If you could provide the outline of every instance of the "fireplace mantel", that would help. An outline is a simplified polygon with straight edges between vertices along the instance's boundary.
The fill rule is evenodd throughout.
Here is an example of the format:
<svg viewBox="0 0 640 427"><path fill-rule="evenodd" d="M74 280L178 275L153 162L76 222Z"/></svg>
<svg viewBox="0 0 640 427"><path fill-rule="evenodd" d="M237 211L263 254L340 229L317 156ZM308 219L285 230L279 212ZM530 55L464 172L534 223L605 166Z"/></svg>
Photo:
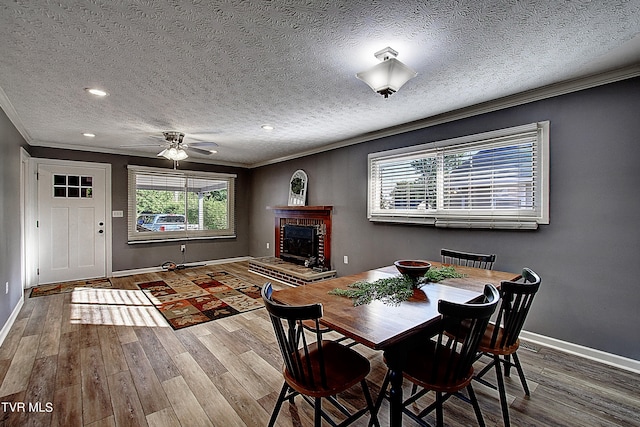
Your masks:
<svg viewBox="0 0 640 427"><path fill-rule="evenodd" d="M326 268L331 269L331 234L332 214L333 206L321 205L323 206L276 206L266 208L273 211L275 215L275 256L279 257L282 246L281 239L281 232L283 224L306 224L321 225L323 229L322 243L321 252L324 258Z"/></svg>
<svg viewBox="0 0 640 427"><path fill-rule="evenodd" d="M334 206L321 205L323 206L281 206L267 207L267 209L272 210L277 213L282 212L290 212L294 213L298 211L302 214L308 214L313 215L313 213L317 213L323 215L331 215L332 210Z"/></svg>

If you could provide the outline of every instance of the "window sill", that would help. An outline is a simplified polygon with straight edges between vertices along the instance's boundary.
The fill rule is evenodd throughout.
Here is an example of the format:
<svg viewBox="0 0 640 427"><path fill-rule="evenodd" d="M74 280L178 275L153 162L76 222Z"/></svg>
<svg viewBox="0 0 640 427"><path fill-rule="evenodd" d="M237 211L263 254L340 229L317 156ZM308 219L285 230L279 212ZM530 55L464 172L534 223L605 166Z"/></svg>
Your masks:
<svg viewBox="0 0 640 427"><path fill-rule="evenodd" d="M134 244L162 243L173 242L191 241L198 240L206 240L229 239L234 239L238 236L234 235L215 236L195 237L178 237L172 238L154 239L128 240L127 244L131 245Z"/></svg>

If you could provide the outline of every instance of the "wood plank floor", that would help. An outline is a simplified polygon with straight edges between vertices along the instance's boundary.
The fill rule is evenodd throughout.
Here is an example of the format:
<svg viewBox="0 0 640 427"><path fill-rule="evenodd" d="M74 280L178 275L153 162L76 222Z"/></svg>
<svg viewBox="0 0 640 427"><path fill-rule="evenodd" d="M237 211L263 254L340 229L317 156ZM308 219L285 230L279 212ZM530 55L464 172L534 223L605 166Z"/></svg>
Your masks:
<svg viewBox="0 0 640 427"><path fill-rule="evenodd" d="M282 383L281 358L265 309L261 309L177 331L172 330L134 283L159 279L166 271L113 279L115 289L86 291L32 298L25 296L25 304L0 349L0 426L221 426L266 426ZM519 352L532 394L526 399L517 378L507 379L512 426L640 426L640 376L550 349L525 343ZM312 409L298 397L295 405L283 404L277 426L312 426ZM497 392L478 384L474 384L487 426L502 426L502 421ZM452 398L445 406L445 424L452 426L476 425L471 406ZM368 380L375 398L386 370L380 353L357 344L356 349L370 359L372 367ZM248 262L224 264L226 270L259 285L267 280L247 271ZM363 405L356 388L343 396L350 405ZM385 401L379 417L383 426L388 424L388 405ZM355 425L366 426L369 418L364 418ZM415 425L405 417L404 425Z"/></svg>

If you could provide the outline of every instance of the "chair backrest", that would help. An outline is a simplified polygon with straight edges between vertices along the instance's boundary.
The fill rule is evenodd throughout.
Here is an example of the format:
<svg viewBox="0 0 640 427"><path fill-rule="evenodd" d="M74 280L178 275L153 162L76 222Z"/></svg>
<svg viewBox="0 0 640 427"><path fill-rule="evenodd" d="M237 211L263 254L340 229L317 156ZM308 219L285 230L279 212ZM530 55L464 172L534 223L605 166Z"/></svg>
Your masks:
<svg viewBox="0 0 640 427"><path fill-rule="evenodd" d="M322 346L308 342L303 321L315 320L316 343L322 342L319 320L322 316L322 304L316 304L301 306L290 306L277 303L272 298L272 285L268 282L262 288L262 297L266 308L269 314L284 362L289 375L298 383L311 387L327 387ZM309 357L311 352L317 352L313 360L319 361L313 367L310 362L313 359Z"/></svg>
<svg viewBox="0 0 640 427"><path fill-rule="evenodd" d="M465 252L443 248L441 251L441 259L442 263L474 267L483 269L492 270L496 259L496 254L482 254Z"/></svg>
<svg viewBox="0 0 640 427"><path fill-rule="evenodd" d="M490 343L492 347L498 347L502 348L509 347L515 344L521 331L534 298L540 286L541 278L529 268L524 268L521 277L516 281L501 281L500 292L502 300L496 320L496 325L502 328L495 327Z"/></svg>
<svg viewBox="0 0 640 427"><path fill-rule="evenodd" d="M430 382L434 383L449 384L465 379L470 380L471 368L475 360L478 347L487 327L489 320L496 308L500 298L499 293L494 285L486 284L484 291L484 297L482 301L465 304L460 304L442 300L438 301L438 310L442 316L441 329L434 339L432 371L430 375Z"/></svg>

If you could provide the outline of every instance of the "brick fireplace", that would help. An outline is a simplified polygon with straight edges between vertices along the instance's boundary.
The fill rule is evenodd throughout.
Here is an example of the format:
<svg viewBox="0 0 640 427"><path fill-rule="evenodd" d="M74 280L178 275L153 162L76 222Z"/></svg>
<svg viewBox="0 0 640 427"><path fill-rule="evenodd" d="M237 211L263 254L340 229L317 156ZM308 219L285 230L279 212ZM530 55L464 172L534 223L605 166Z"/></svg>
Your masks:
<svg viewBox="0 0 640 427"><path fill-rule="evenodd" d="M275 213L275 257L280 258L283 251L285 225L308 226L315 226L318 230L317 243L318 257L324 261L320 264L327 269L331 269L331 228L332 206L293 206L289 207L276 207L270 208Z"/></svg>
<svg viewBox="0 0 640 427"><path fill-rule="evenodd" d="M267 208L274 212L275 220L274 224L275 240L275 257L267 257L250 260L250 270L281 281L294 285L308 284L335 276L335 271L331 270L331 240L332 206L284 206ZM309 256L309 250L303 251L302 255L296 254L292 256L291 243L292 239L284 233L287 228L290 233L293 228L298 235L305 234L303 230L314 230L313 253Z"/></svg>

